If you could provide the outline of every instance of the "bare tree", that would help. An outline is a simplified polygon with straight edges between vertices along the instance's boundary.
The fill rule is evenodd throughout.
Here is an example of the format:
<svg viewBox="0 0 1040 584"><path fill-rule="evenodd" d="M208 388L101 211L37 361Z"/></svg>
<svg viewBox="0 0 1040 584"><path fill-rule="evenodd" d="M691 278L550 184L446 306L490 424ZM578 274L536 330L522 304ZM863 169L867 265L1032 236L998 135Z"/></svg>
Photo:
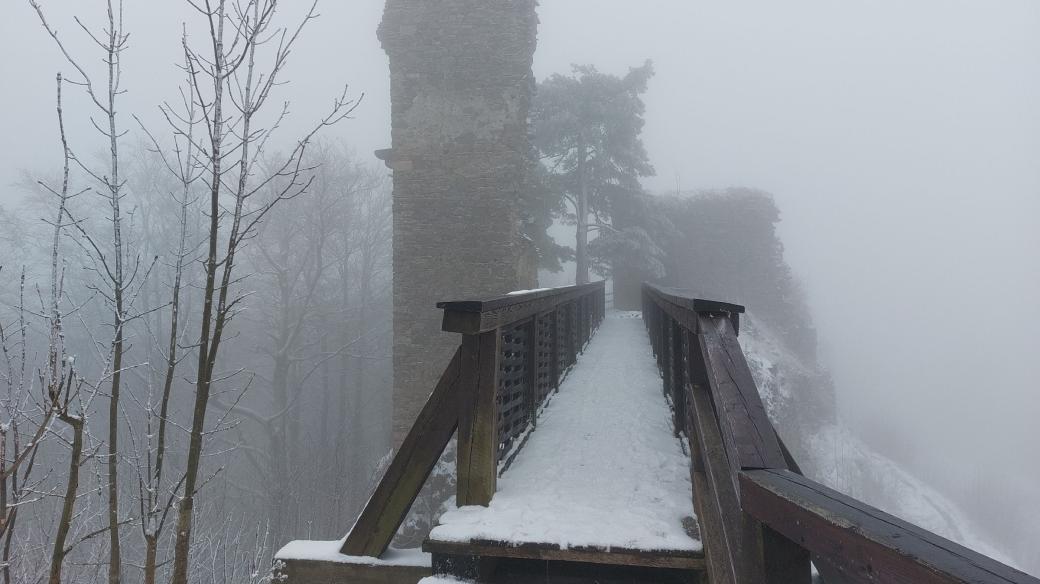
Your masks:
<svg viewBox="0 0 1040 584"><path fill-rule="evenodd" d="M170 194L178 209L176 248L173 253L172 276L169 293L169 328L164 344L156 343L162 366L161 387L157 401L150 395L144 408L146 416L146 444L144 453L135 455L139 506L139 523L145 546L145 555L143 568L145 584L153 584L157 581L159 542L176 503L176 496L183 481L183 474L179 473L176 481L168 482L166 476L169 441L171 399L178 367L187 355L180 353L183 314L182 316L185 270L195 247L189 240L189 215L197 198L194 193L194 184L203 176L194 142L199 110L192 98L183 96L185 136L175 135L172 150L168 155L153 136L149 133L155 153L178 183L179 192Z"/></svg>
<svg viewBox="0 0 1040 584"><path fill-rule="evenodd" d="M46 366L39 372L40 387L44 390L45 407L48 413L47 419L55 417L69 427L72 433L68 471L60 516L52 548L49 584L60 584L63 562L70 549L68 537L73 525L74 510L80 484L79 475L83 457L86 417L85 408L75 411L73 407L83 382L77 380L71 361L65 357L64 316L61 306L63 293L64 267L61 251L61 237L71 218L67 204L72 196L69 191L70 161L72 157L65 132L62 102L62 75L57 74L57 114L63 157L62 183L59 190L40 183L57 197L57 214L52 226L53 230L50 269L50 296L43 312L46 316L49 331Z"/></svg>
<svg viewBox="0 0 1040 584"><path fill-rule="evenodd" d="M360 461L366 456L349 452L365 421L360 406L374 340L385 327L368 324L368 302L383 293L367 280L382 269L382 243L367 241L386 234L385 228L341 220L365 211L365 198L379 182L373 170L340 173L352 182L338 186L339 174L315 178L321 159L307 154L317 132L349 116L359 102L340 94L329 112L279 154L269 144L288 113L288 105L274 100L292 47L314 14L314 4L292 29L276 25L276 0L186 0L210 34L194 47L186 30L182 42L186 83L179 106L159 107L172 131L172 147L151 135L146 158L124 143L120 60L126 45L121 0L107 0L107 25L98 33L75 21L102 52L105 74L89 72L48 22L38 0L27 0L75 73L59 80L59 119L65 165L62 179L40 182L36 192L49 198L46 223L47 251L28 266L50 267L50 288L36 286L41 309L24 310L24 275L17 316L0 321L0 375L8 384L6 400L1 394L0 453L0 532L6 581L116 581L141 575L145 583L207 581L261 582L272 544L290 530L311 525L290 507L264 515L295 495L290 475L315 463L297 455L311 443L332 442L304 422L318 403L348 392L352 397L320 412L325 423L343 411L340 427L357 427L356 433L333 431L344 450L334 456ZM266 426L238 423L255 415L277 430L258 459L271 481L271 505L259 513L220 493L199 498L200 490L222 472L245 458L227 454L240 446L234 441ZM248 389L259 374L235 376L256 366L244 358L248 344L228 341L244 330L236 316L253 294L276 300L264 305L271 332L267 387L273 400L259 408ZM60 100L61 85L80 87L97 113L90 119L108 144L102 165L79 159L65 136ZM351 477L338 499L349 514L356 504L353 484L367 484L367 477ZM214 518L234 512L238 526L258 533L247 539ZM335 362L343 361L349 392L333 387ZM102 196L106 206L85 204L89 190ZM340 287L346 287L351 306L336 305ZM261 290L255 294L244 281L258 273ZM283 203L306 194L306 203L283 210ZM27 315L47 324L38 336ZM140 539L121 526L137 523ZM326 180L319 192L309 193L315 180ZM71 182L94 186L74 193ZM107 410L107 436L98 423Z"/></svg>
<svg viewBox="0 0 1040 584"><path fill-rule="evenodd" d="M365 415L372 411L369 402L374 394L368 374L371 362L389 359L388 353L379 353L376 339L389 336L389 316L374 309L376 304L389 294L389 279L391 229L390 198L382 177L375 169L354 168L345 184L352 184L353 194L348 212L354 220L338 222L336 254L336 279L332 283L333 290L340 290L343 310L347 311L338 321L344 343L355 343L342 357L337 409L338 421L332 451L338 458L331 467L349 469L347 473L336 473L333 491L340 497L337 518L350 520L367 498L371 473L375 462L383 453L379 451L380 445L370 443L371 425L379 416Z"/></svg>
<svg viewBox="0 0 1040 584"><path fill-rule="evenodd" d="M299 140L291 152L262 177L254 178L269 139L288 109L283 107L275 122L265 128L260 126L257 113L264 112L293 46L305 24L315 16L313 5L296 29L281 28L275 24L276 0L244 0L237 2L207 0L188 3L201 14L209 30L206 55L184 42L190 94L198 107L209 139L195 144L207 174L208 206L202 313L199 322L198 361L195 384L195 395L182 496L177 517L172 583L187 584L195 500L201 472L207 412L217 373L218 353L230 320L245 296L233 289L240 279L235 270L237 255L261 221L281 202L305 192L309 184L303 162L308 143L318 130L346 118L358 103L343 96L336 100L330 114ZM184 121L166 107L165 114L178 135L186 136ZM272 64L263 72L258 65L258 51L272 47ZM274 195L258 201L254 196L275 184L282 185Z"/></svg>
<svg viewBox="0 0 1040 584"><path fill-rule="evenodd" d="M118 127L117 100L121 93L121 60L128 38L123 26L123 4L121 0L114 6L112 0L107 0L107 25L100 34L92 33L77 17L76 22L102 52L106 71L104 86L99 88L78 61L67 49L57 33L48 23L39 2L29 0L45 29L80 76L74 83L83 87L90 99L105 119L104 127L92 119L94 127L108 140L108 168L104 171L95 171L74 158L82 169L99 183L110 207L111 237L111 253L106 253L99 244L80 227L81 232L93 251L95 268L107 285L107 291L102 294L112 307L113 337L110 344L110 361L107 478L109 546L109 583L120 583L122 562L119 529L119 487L118 480L119 458L120 398L125 344L125 327L127 320L127 295L137 273L137 265L129 276L125 273L126 249L124 245L123 220L121 205L124 183L120 175L119 139L124 133Z"/></svg>
<svg viewBox="0 0 1040 584"><path fill-rule="evenodd" d="M315 167L314 180L308 193L268 220L259 231L247 259L258 280L257 307L247 325L262 342L256 349L270 359L269 371L255 373L268 393L250 402L259 404L254 408L240 406L235 409L250 422L242 428L243 433L263 435L268 447L262 451L245 449L267 492L272 538L276 543L299 533L303 527L312 525L311 518L321 523L350 520L329 510L346 508L334 502L351 498L348 491L335 489L329 475L346 475L334 452L328 459L298 456L302 452L332 453L328 419L336 414L330 402L331 395L361 394L361 378L350 386L332 390L330 366L343 357L363 354L371 323L364 321L364 307L337 302L340 292L353 286L366 291L369 284L352 282L376 261L363 242L349 242L355 252L350 273L339 269L341 246L356 237L351 226L376 230L381 223L377 214L363 215L372 191L379 183L370 169L356 163L343 147L323 140L307 161ZM302 423L311 396L322 399L319 413L322 430L316 434ZM339 323L357 320L349 335L338 337ZM354 424L354 420L345 417L335 422L337 433ZM358 359L357 374L364 375L364 359ZM304 485L292 478L303 475L311 478ZM330 495L332 507L318 502Z"/></svg>
<svg viewBox="0 0 1040 584"><path fill-rule="evenodd" d="M269 341L264 351L270 358L270 414L259 415L260 427L268 435L267 472L271 523L275 542L286 536L288 518L293 506L289 503L293 472L291 467L297 445L299 401L305 379L316 367L294 380L293 373L319 350L318 342L307 342L303 336L318 306L317 297L319 285L330 267L328 249L331 237L330 228L338 206L344 202L334 198L329 190L315 189L288 209L271 218L258 232L253 261L259 277L268 281L271 291L268 302L263 302L264 326ZM318 358L324 361L332 357L326 355Z"/></svg>
<svg viewBox="0 0 1040 584"><path fill-rule="evenodd" d="M27 353L27 331L25 299L25 270L23 269L19 281L19 297L15 330L11 332L10 327L0 326L0 348L3 354L6 394L2 400L4 419L0 426L0 536L3 540L2 571L5 584L11 583L12 545L19 512L31 499L35 485L31 478L37 455L55 412L45 401L32 408ZM24 443L22 431L24 427L33 433Z"/></svg>
<svg viewBox="0 0 1040 584"><path fill-rule="evenodd" d="M48 382L41 374L41 382L48 384L47 391L57 413L57 418L70 427L72 434L66 489L62 499L62 509L57 531L52 548L49 584L60 584L64 559L69 552L68 537L73 524L74 510L80 482L79 475L83 459L85 424L85 418L81 412L78 416L71 408L74 396L73 385L80 386L75 380L75 375L71 366L62 362L57 378L53 378Z"/></svg>

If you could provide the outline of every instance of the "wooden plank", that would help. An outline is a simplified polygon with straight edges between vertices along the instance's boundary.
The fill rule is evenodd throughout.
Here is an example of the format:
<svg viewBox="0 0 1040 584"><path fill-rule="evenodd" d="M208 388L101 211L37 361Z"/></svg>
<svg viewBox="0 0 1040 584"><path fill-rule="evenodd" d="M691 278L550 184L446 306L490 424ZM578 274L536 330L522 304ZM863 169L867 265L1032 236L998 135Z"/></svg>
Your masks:
<svg viewBox="0 0 1040 584"><path fill-rule="evenodd" d="M487 558L470 555L438 554L432 554L432 562L433 572L439 576L448 575L461 582L487 582L493 575L499 561L499 558Z"/></svg>
<svg viewBox="0 0 1040 584"><path fill-rule="evenodd" d="M696 335L686 331L689 352L687 360L690 383L687 413L694 488L694 499L711 580L715 584L737 584L745 569L741 560L741 516L735 483L710 397L710 383Z"/></svg>
<svg viewBox="0 0 1040 584"><path fill-rule="evenodd" d="M674 320L688 330L695 332L701 332L698 330L699 322L699 313L668 302L652 299L651 304L656 308L657 314L657 319L666 320L670 319Z"/></svg>
<svg viewBox="0 0 1040 584"><path fill-rule="evenodd" d="M745 515L746 540L751 539L749 547L754 550L751 563L753 572L750 582L769 584L811 584L812 578L809 552L773 529Z"/></svg>
<svg viewBox="0 0 1040 584"><path fill-rule="evenodd" d="M786 463L745 358L728 318L713 318L702 314L699 325L703 333L699 335L702 357L707 366L712 395L722 433L731 462L736 469L786 468Z"/></svg>
<svg viewBox="0 0 1040 584"><path fill-rule="evenodd" d="M702 538L705 543L713 581L720 582L776 584L809 584L810 576L809 553L741 512L734 461L728 454L711 395L712 389L705 355L699 343L699 335L693 335L687 331L686 336L688 374L690 379L688 398L689 405L687 426L690 430L691 449L694 459L693 471L698 517L702 525Z"/></svg>
<svg viewBox="0 0 1040 584"><path fill-rule="evenodd" d="M432 569L428 566L411 566L336 562L313 560L280 559L276 564L273 581L285 584L316 584L348 582L352 584L417 584L421 579L432 575Z"/></svg>
<svg viewBox="0 0 1040 584"><path fill-rule="evenodd" d="M505 326L546 311L553 310L556 306L587 296L604 293L604 282L597 282L591 284L553 289L545 291L497 297L485 300L474 300L439 302L436 306L444 310L442 331L466 334L476 334Z"/></svg>
<svg viewBox="0 0 1040 584"><path fill-rule="evenodd" d="M562 550L559 545L551 544L500 542L484 540L465 542L452 542L432 540L428 539L423 545L423 550L430 553L452 555L578 562L587 563L695 570L706 569L703 553L684 550L643 550L613 547L609 548L595 547L573 547Z"/></svg>
<svg viewBox="0 0 1040 584"><path fill-rule="evenodd" d="M998 584L1040 584L1040 580L881 511L787 470L766 469L740 472L739 479L742 505L745 511L781 534L829 560L850 582L905 584L950 584L959 583Z"/></svg>
<svg viewBox="0 0 1040 584"><path fill-rule="evenodd" d="M437 302L437 308L456 311L475 312L485 312L529 303L533 301L551 298L564 298L571 299L597 291L605 288L605 280L586 284L560 287L520 294L501 295L484 299L473 299Z"/></svg>
<svg viewBox="0 0 1040 584"><path fill-rule="evenodd" d="M496 489L498 444L497 419L497 397L501 336L498 329L474 335L464 335L462 344L457 472L457 505L488 505Z"/></svg>
<svg viewBox="0 0 1040 584"><path fill-rule="evenodd" d="M343 554L353 556L378 556L385 552L393 537L454 432L458 422L458 387L461 369L461 348L454 355L361 514L345 540L341 550Z"/></svg>
<svg viewBox="0 0 1040 584"><path fill-rule="evenodd" d="M680 296L678 291L645 284L644 289L645 297L670 317L689 330L699 332L703 332L698 329L698 316L707 314L725 315L730 319L735 334L739 334L740 314L746 310L744 306L723 302L699 299L691 296Z"/></svg>
<svg viewBox="0 0 1040 584"><path fill-rule="evenodd" d="M658 286L651 284L644 284L644 290L657 299L695 312L708 313L744 313L746 309L742 305L719 301L697 298L695 293L685 290Z"/></svg>

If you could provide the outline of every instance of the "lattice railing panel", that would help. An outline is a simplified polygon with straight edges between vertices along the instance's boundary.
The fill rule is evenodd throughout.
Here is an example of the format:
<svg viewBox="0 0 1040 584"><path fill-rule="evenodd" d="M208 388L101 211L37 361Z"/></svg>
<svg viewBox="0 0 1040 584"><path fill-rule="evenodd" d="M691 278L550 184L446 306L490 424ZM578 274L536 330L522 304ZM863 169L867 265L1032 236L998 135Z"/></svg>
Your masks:
<svg viewBox="0 0 1040 584"><path fill-rule="evenodd" d="M570 364L569 345L569 340L567 335L569 319L569 309L570 305L563 305L558 308L556 312L556 348L557 370L561 375Z"/></svg>
<svg viewBox="0 0 1040 584"><path fill-rule="evenodd" d="M530 409L527 402L528 388L528 377L527 366L529 345L528 324L524 323L501 330L501 342L502 352L499 365L499 374L497 398L498 416L499 458L509 451L516 439L526 430L530 417Z"/></svg>
<svg viewBox="0 0 1040 584"><path fill-rule="evenodd" d="M536 375L535 386L537 401L534 407L540 405L555 388L556 384L553 371L553 362L555 358L553 338L553 329L555 325L553 313L546 313L537 317L536 324L536 360L535 367Z"/></svg>

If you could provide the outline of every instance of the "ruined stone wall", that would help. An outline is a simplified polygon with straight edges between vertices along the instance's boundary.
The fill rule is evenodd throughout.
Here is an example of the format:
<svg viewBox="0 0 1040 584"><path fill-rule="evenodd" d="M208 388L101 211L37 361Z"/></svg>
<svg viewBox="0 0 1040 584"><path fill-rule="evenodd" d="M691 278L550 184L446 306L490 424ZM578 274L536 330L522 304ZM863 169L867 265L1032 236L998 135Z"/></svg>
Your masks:
<svg viewBox="0 0 1040 584"><path fill-rule="evenodd" d="M388 0L378 35L390 58L393 148L386 156L394 177L393 209L394 395L394 443L399 445L460 340L457 335L440 332L441 313L435 307L436 301L492 295L533 285L530 269L524 267L528 249L520 235L518 202L528 150L527 117L533 90L532 60L536 41L536 0Z"/></svg>

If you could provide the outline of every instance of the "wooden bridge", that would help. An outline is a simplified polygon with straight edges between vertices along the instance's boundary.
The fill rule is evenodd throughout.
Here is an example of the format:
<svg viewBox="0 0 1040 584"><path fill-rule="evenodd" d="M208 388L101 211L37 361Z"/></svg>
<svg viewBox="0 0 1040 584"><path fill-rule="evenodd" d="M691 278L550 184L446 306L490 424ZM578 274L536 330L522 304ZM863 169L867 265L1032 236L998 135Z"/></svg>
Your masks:
<svg viewBox="0 0 1040 584"><path fill-rule="evenodd" d="M440 575L479 582L698 582L756 584L809 583L814 566L825 583L1040 583L1032 577L802 476L796 463L770 423L738 340L742 306L694 298L679 291L644 285L642 314L606 313L603 283L515 294L487 300L442 303L444 331L462 334L460 345L357 522L340 542L294 542L277 554L276 577L295 584L438 582ZM427 478L457 431L457 509L445 513L417 554L392 550L390 544Z"/></svg>

